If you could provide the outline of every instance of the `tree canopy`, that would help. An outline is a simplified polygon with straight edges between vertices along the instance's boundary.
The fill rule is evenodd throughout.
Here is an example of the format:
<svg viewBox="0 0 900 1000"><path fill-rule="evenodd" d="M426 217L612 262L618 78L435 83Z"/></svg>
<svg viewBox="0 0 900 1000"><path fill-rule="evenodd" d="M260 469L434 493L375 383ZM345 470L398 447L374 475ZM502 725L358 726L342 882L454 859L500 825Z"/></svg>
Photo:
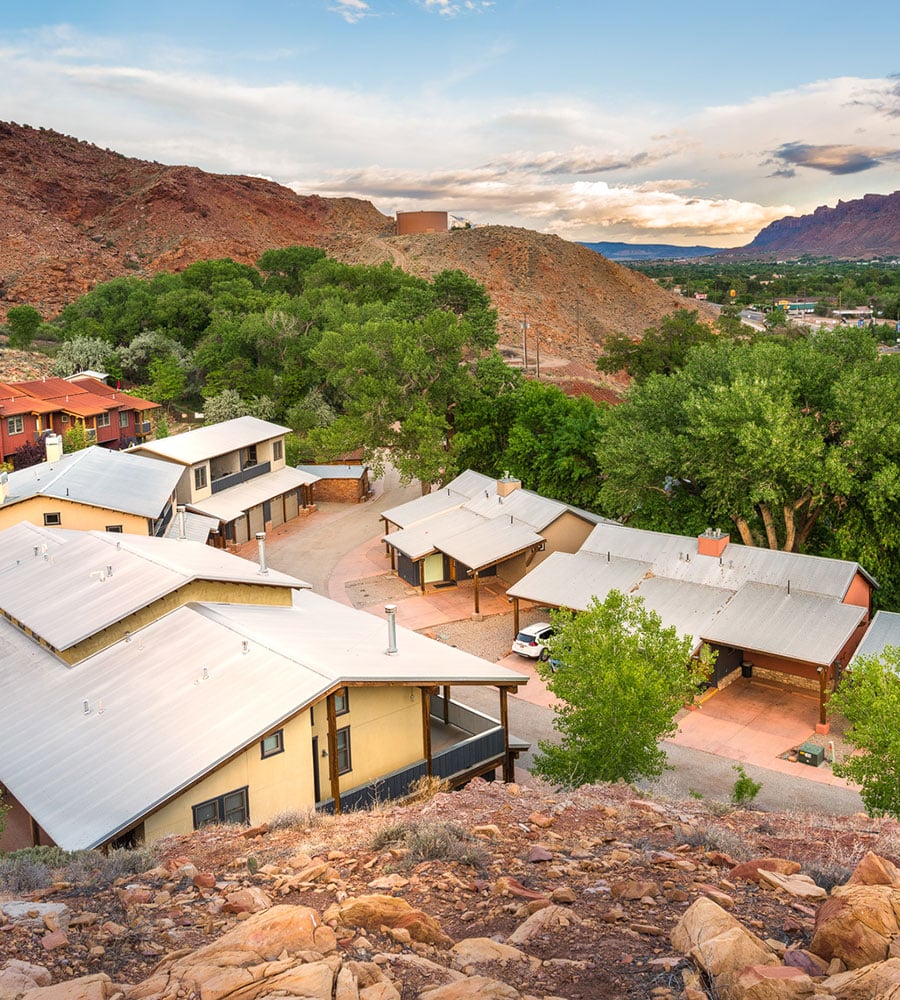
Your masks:
<svg viewBox="0 0 900 1000"><path fill-rule="evenodd" d="M856 749L845 761L835 764L834 772L859 784L861 797L869 814L878 816L887 814L900 819L900 726L896 723L900 715L900 647L886 647L881 656L862 656L854 661L852 670L845 672L841 685L829 701L829 712L844 716L849 724L845 735Z"/></svg>
<svg viewBox="0 0 900 1000"><path fill-rule="evenodd" d="M550 691L561 701L554 709L554 724L561 742L541 741L534 771L556 784L569 787L600 781L628 781L661 775L667 757L659 742L676 731L675 714L693 697L700 682L708 677L713 660L707 651L700 660L691 660L693 640L678 635L673 627L664 627L658 615L645 608L642 599L612 590L602 603L595 598L586 611L579 613L555 612L550 616L555 631L548 644L551 659L539 666Z"/></svg>

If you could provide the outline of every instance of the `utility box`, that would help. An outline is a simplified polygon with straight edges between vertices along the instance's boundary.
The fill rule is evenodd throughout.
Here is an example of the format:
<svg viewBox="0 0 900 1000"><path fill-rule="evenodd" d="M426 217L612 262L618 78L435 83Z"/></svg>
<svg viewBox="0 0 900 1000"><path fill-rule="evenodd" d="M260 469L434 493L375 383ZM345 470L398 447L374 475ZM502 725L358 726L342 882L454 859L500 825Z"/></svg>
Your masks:
<svg viewBox="0 0 900 1000"><path fill-rule="evenodd" d="M825 748L816 744L806 742L799 747L798 754L798 760L802 763L809 765L818 767L824 762L825 754Z"/></svg>

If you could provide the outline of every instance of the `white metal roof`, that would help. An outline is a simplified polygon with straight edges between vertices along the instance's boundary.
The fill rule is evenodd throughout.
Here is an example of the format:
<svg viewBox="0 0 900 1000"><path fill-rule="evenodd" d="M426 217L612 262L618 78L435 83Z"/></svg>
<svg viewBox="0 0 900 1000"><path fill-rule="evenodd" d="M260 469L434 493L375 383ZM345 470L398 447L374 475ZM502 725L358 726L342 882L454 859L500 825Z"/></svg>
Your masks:
<svg viewBox="0 0 900 1000"><path fill-rule="evenodd" d="M719 644L822 665L831 665L865 616L866 609L853 605L848 605L819 594L814 594L763 584L747 583L704 631L703 638Z"/></svg>
<svg viewBox="0 0 900 1000"><path fill-rule="evenodd" d="M757 582L786 587L788 582L799 590L826 595L843 599L857 572L867 575L857 563L730 543L725 548L721 558L697 555L698 538L636 529L608 522L597 524L582 546L582 550L641 560L649 563L654 574L736 591L746 582Z"/></svg>
<svg viewBox="0 0 900 1000"><path fill-rule="evenodd" d="M182 470L176 466L139 455L93 446L82 450L65 454L53 462L44 462L9 474L9 496L3 507L38 496L57 498L150 518L158 518L175 491Z"/></svg>
<svg viewBox="0 0 900 1000"><path fill-rule="evenodd" d="M300 464L295 468L313 475L318 479L360 479L368 469L367 465L329 464Z"/></svg>
<svg viewBox="0 0 900 1000"><path fill-rule="evenodd" d="M397 655L388 656L386 622L305 591L296 593L296 607L252 607L197 604L183 607L69 669L4 619L0 625L0 779L57 843L69 849L96 846L118 833L335 687L343 683L520 684L527 678L399 627Z"/></svg>
<svg viewBox="0 0 900 1000"><path fill-rule="evenodd" d="M900 613L879 610L875 615L849 663L852 668L853 661L862 656L880 656L886 647L891 646L900 647Z"/></svg>
<svg viewBox="0 0 900 1000"><path fill-rule="evenodd" d="M184 538L207 545L210 532L217 532L220 524L219 519L186 510L184 514ZM177 512L170 521L164 537L175 539L181 538L181 526Z"/></svg>
<svg viewBox="0 0 900 1000"><path fill-rule="evenodd" d="M63 651L195 579L206 579L292 588L310 586L299 579L272 570L260 575L258 565L228 552L192 541L96 531L85 532L43 528L24 522L0 532L0 607L55 648Z"/></svg>
<svg viewBox="0 0 900 1000"><path fill-rule="evenodd" d="M602 602L612 589L627 593L633 591L648 571L649 564L635 560L618 558L613 559L582 551L575 553L554 552L508 589L507 595L553 606L582 610L586 609L594 596Z"/></svg>
<svg viewBox="0 0 900 1000"><path fill-rule="evenodd" d="M191 465L245 447L282 436L291 429L251 416L243 416L164 438L139 444L130 450L140 453L155 455L185 465Z"/></svg>
<svg viewBox="0 0 900 1000"><path fill-rule="evenodd" d="M211 495L208 499L197 501L189 505L191 509L224 522L232 521L240 517L250 509L283 494L318 481L320 477L292 467L286 467L257 477Z"/></svg>

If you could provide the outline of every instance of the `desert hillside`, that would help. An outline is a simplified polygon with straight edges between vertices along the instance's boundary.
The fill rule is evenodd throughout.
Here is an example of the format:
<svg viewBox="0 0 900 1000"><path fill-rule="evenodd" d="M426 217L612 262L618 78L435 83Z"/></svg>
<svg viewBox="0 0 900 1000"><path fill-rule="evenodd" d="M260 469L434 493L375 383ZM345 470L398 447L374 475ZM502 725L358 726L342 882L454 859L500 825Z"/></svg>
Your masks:
<svg viewBox="0 0 900 1000"><path fill-rule="evenodd" d="M220 826L161 841L140 873L128 873L120 853L72 862L41 882L24 861L17 870L0 861L0 996L33 1000L148 1000L196 996L250 1000L289 995L326 1000L518 1000L565 997L574 1000L682 1000L832 997L846 1000L896 995L900 908L900 826L891 820L736 811L719 802L651 800L625 784L554 793L545 786L502 785L476 780L460 792L337 818L307 813L281 817L270 829Z"/></svg>
<svg viewBox="0 0 900 1000"><path fill-rule="evenodd" d="M518 341L524 317L547 351L562 345L591 363L597 354L596 344L613 331L636 335L685 302L642 277L577 244L526 230L494 226L399 238L394 235L394 221L364 201L298 195L286 187L255 177L211 174L190 166L170 166L126 157L57 132L0 122L0 321L11 304L31 304L47 319L99 283L121 275L149 276L162 271L178 271L198 259L227 257L251 264L268 248L300 244L315 245L347 263L376 263L387 260L424 277L448 268L460 268L485 284L500 314L501 339Z"/></svg>

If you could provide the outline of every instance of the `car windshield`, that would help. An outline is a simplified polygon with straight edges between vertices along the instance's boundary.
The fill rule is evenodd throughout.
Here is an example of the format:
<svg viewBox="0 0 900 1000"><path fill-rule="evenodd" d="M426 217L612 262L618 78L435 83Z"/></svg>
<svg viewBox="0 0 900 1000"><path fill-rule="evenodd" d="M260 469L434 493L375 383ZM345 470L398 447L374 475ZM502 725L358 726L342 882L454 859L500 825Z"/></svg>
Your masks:
<svg viewBox="0 0 900 1000"><path fill-rule="evenodd" d="M536 642L536 637L532 634L528 632L518 632L517 641L525 643L532 643Z"/></svg>

